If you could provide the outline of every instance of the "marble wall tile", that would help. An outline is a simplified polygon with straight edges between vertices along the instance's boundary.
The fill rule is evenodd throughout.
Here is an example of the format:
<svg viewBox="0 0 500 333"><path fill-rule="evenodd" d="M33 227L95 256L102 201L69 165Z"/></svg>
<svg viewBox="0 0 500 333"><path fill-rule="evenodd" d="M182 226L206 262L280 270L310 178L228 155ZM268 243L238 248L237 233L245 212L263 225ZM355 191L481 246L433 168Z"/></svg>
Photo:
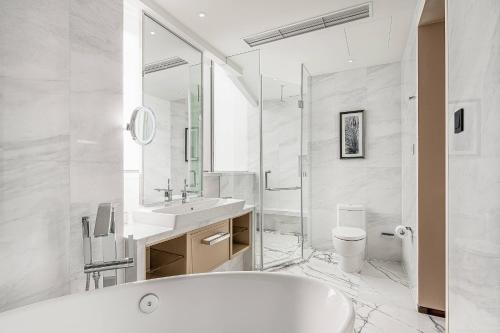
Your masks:
<svg viewBox="0 0 500 333"><path fill-rule="evenodd" d="M123 150L122 143L123 137L121 109L122 105L121 94L96 91L97 92L79 92L71 91L70 113L71 117L71 158L73 161L92 162L96 161L114 163L122 161Z"/></svg>
<svg viewBox="0 0 500 333"><path fill-rule="evenodd" d="M400 224L401 210L401 115L400 107L401 89L401 70L400 62L317 76L312 78L311 153L311 228L312 246L319 248L332 248L331 229L336 226L336 205L342 203L363 204L367 211L367 255L372 258L391 260L401 260L401 241L394 239L380 237L380 232L393 232L396 225ZM365 109L365 138L366 158L361 160L339 160L339 112L357 110Z"/></svg>
<svg viewBox="0 0 500 333"><path fill-rule="evenodd" d="M500 196L500 155L498 147L500 136L497 125L500 120L498 109L500 102L500 13L500 3L494 0L473 2L459 0L448 2L448 27L449 45L448 71L449 121L452 121L452 113L463 106L465 117L465 131L459 134L450 131L448 135L449 152L448 177L448 323L450 332L494 332L500 329L500 225L500 207L497 200ZM461 136L467 136L470 140L478 143L477 149L463 153L457 143Z"/></svg>
<svg viewBox="0 0 500 333"><path fill-rule="evenodd" d="M68 260L67 251L69 227L69 116L68 112L69 100L68 84L69 74L69 61L68 36L69 26L67 5L65 1L18 1L3 3L0 13L0 220L0 262L2 278L0 282L0 311L31 303L43 299L59 296L68 292Z"/></svg>
<svg viewBox="0 0 500 333"><path fill-rule="evenodd" d="M71 61L70 65L71 71L71 90L75 92L105 92L113 94L122 94L122 50L123 28L123 1L115 0L108 1L90 0L70 0L70 23Z"/></svg>
<svg viewBox="0 0 500 333"><path fill-rule="evenodd" d="M6 158L24 158L40 160L67 160L69 149L68 143L69 135L69 115L67 111L69 107L69 94L66 80L37 80L0 77L0 91L1 95L0 104L1 111L0 134L0 142L5 149L14 151L21 155L10 155ZM44 122L51 124L43 126Z"/></svg>
<svg viewBox="0 0 500 333"><path fill-rule="evenodd" d="M209 174L205 173L203 179L203 196L211 198L216 198L220 197L220 176L217 174Z"/></svg>
<svg viewBox="0 0 500 333"><path fill-rule="evenodd" d="M402 242L403 266L408 274L410 286L416 303L417 291L417 253L418 247L417 204L417 103L416 98L410 100L410 96L417 96L417 70L416 53L417 41L416 32L419 12L418 8L422 6L424 1L418 1L419 4L413 18L412 23L401 62L401 124L402 132L401 136L402 196L402 224L410 227L415 231L413 237L405 238Z"/></svg>
<svg viewBox="0 0 500 333"><path fill-rule="evenodd" d="M54 0L42 1L22 0L2 3L0 14L0 254L1 267L9 267L9 273L2 271L0 311L80 290L73 281L82 278L81 216L95 214L98 202L115 202L117 210L117 234L122 230L122 193L121 88L122 2Z"/></svg>
<svg viewBox="0 0 500 333"><path fill-rule="evenodd" d="M122 78L123 2L114 0L105 2L94 1L69 0L70 44L70 110L71 132L70 195L70 243L69 252L70 260L69 267L71 292L82 291L83 267L83 255L81 235L81 216L90 216L94 222L98 204L102 202L111 202L115 209L116 234L120 236L123 229L123 173ZM103 257L97 242L94 251L94 258ZM123 254L122 239L118 236L118 251Z"/></svg>
<svg viewBox="0 0 500 333"><path fill-rule="evenodd" d="M2 2L2 11L0 11L0 29L1 33L0 44L0 76L14 78L20 80L69 80L69 66L70 62L68 45L69 41L69 0L49 0L45 1L25 0Z"/></svg>
<svg viewBox="0 0 500 333"><path fill-rule="evenodd" d="M68 223L69 217L69 184L68 163L56 161L35 161L15 159L1 159L0 166L1 175L0 180L0 258L2 278L0 282L0 291L2 295L0 303L0 311L31 303L38 300L62 295L68 292L68 260L67 251L69 227Z"/></svg>
<svg viewBox="0 0 500 333"><path fill-rule="evenodd" d="M222 173L220 176L220 197L227 197L245 200L246 204L252 205L255 204L254 195L255 174L251 173L239 173Z"/></svg>

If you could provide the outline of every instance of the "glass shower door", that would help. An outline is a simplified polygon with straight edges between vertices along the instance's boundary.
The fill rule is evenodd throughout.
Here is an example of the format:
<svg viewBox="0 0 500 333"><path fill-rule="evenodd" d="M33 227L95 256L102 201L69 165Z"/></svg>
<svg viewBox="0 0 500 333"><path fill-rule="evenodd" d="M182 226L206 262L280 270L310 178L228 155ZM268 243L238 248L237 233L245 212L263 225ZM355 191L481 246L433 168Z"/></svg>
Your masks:
<svg viewBox="0 0 500 333"><path fill-rule="evenodd" d="M303 219L303 149L302 92L301 85L271 78L263 77L262 84L262 148L263 184L263 206L261 210L261 230L260 237L262 244L261 248L262 256L261 264L263 269L267 269L303 259L304 228Z"/></svg>

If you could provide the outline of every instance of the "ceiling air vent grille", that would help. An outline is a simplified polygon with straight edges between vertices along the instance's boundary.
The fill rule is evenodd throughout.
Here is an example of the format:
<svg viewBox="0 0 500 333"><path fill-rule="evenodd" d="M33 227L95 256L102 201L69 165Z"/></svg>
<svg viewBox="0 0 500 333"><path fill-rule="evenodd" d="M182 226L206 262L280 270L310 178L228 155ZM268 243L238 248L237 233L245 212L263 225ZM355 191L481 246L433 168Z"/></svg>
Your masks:
<svg viewBox="0 0 500 333"><path fill-rule="evenodd" d="M370 17L370 4L367 3L362 5L355 7L327 14L319 17L308 19L304 21L282 27L247 37L243 39L250 47L252 47L287 38L318 30Z"/></svg>
<svg viewBox="0 0 500 333"><path fill-rule="evenodd" d="M147 74L167 69L187 64L189 63L185 60L179 57L175 57L171 58L155 62L149 64L145 64L143 74Z"/></svg>

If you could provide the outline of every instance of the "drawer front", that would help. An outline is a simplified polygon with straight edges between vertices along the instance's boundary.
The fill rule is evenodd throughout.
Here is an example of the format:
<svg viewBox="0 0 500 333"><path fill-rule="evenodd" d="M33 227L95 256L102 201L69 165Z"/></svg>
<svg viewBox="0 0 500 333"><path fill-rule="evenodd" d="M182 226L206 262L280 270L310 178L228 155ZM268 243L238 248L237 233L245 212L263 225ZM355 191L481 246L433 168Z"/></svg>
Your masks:
<svg viewBox="0 0 500 333"><path fill-rule="evenodd" d="M191 235L192 273L201 273L210 271L220 265L229 260L230 254L229 220L227 220L216 224Z"/></svg>

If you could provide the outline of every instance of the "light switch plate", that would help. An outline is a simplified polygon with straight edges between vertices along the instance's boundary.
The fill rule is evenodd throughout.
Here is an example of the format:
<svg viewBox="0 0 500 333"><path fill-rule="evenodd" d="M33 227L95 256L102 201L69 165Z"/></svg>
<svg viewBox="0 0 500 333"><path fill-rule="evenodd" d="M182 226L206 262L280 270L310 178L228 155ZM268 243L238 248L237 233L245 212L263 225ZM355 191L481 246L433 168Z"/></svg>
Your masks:
<svg viewBox="0 0 500 333"><path fill-rule="evenodd" d="M460 133L464 131L464 110L465 109L461 108L454 113L454 133Z"/></svg>

